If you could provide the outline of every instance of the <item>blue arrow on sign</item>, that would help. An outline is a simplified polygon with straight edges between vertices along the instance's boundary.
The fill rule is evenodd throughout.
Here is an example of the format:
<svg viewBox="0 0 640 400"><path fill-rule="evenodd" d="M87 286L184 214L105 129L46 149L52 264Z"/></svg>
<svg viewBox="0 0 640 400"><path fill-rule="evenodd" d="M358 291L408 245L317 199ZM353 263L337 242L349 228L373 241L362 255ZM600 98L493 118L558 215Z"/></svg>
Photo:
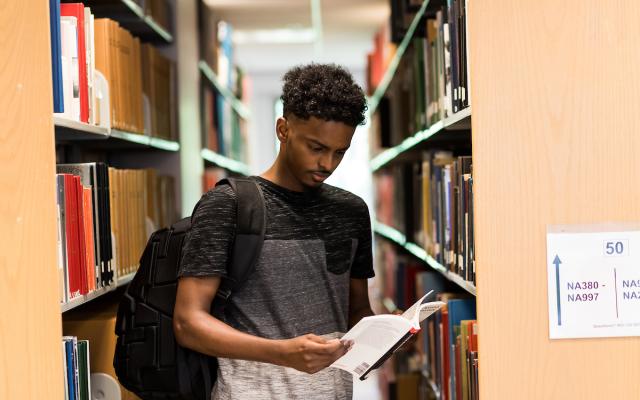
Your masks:
<svg viewBox="0 0 640 400"><path fill-rule="evenodd" d="M558 325L561 326L561 311L560 288L560 278L559 274L560 274L559 268L560 268L561 261L557 254L556 255L554 260L553 261L554 266L555 264L556 270L556 291L557 305Z"/></svg>

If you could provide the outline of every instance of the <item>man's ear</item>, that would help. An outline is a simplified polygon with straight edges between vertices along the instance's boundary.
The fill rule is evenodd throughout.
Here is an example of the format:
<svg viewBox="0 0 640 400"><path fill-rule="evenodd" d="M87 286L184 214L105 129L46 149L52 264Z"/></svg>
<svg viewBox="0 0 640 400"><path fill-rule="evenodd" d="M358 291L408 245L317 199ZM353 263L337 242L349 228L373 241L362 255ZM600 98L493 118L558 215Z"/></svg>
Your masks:
<svg viewBox="0 0 640 400"><path fill-rule="evenodd" d="M277 137L281 144L282 143L286 143L289 133L289 127L287 119L283 117L281 117L277 119L276 124L276 131Z"/></svg>

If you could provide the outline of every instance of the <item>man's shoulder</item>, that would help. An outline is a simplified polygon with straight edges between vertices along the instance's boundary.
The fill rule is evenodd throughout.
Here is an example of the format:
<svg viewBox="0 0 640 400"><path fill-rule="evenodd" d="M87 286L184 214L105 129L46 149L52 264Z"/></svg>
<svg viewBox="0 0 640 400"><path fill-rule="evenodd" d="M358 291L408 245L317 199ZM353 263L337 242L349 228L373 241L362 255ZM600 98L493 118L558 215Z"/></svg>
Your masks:
<svg viewBox="0 0 640 400"><path fill-rule="evenodd" d="M202 195L197 205L197 209L204 209L235 208L237 199L236 194L230 185L219 185L209 190Z"/></svg>
<svg viewBox="0 0 640 400"><path fill-rule="evenodd" d="M357 211L361 211L368 208L364 200L359 196L347 190L334 186L328 184L324 184L324 192L327 199L332 203L338 206L345 207Z"/></svg>

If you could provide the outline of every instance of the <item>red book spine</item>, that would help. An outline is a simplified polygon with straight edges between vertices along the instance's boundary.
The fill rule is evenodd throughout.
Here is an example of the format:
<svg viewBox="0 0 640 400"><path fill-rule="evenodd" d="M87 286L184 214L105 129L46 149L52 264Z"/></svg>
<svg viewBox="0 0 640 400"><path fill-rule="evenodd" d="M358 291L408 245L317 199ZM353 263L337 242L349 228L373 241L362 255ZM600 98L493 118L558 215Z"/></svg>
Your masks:
<svg viewBox="0 0 640 400"><path fill-rule="evenodd" d="M87 259L86 248L86 241L84 216L83 207L84 200L83 187L81 183L81 178L78 176L73 176L76 189L75 188L77 199L77 206L78 236L78 240L80 260L80 268L79 270L81 286L80 293L85 296L88 292Z"/></svg>
<svg viewBox="0 0 640 400"><path fill-rule="evenodd" d="M456 340L455 351L455 371L456 375L455 380L455 387L456 399L462 399L462 366L460 362L461 358L461 336L457 336Z"/></svg>
<svg viewBox="0 0 640 400"><path fill-rule="evenodd" d="M86 241L85 239L86 246L88 283L88 290L93 292L96 288L96 266L97 264L95 256L94 230L92 194L92 189L88 187L83 187L83 212Z"/></svg>
<svg viewBox="0 0 640 400"><path fill-rule="evenodd" d="M60 7L61 16L67 16L76 17L77 21L78 49L79 78L80 88L80 120L85 123L89 123L89 110L88 87L88 82L86 56L87 56L86 49L87 45L85 41L84 6L82 3L62 3Z"/></svg>
<svg viewBox="0 0 640 400"><path fill-rule="evenodd" d="M450 394L450 342L448 310L442 311L442 323L443 329L442 331L443 335L442 339L443 347L443 379L441 391L442 393L442 400L447 400L451 399Z"/></svg>
<svg viewBox="0 0 640 400"><path fill-rule="evenodd" d="M69 299L79 296L81 291L80 264L80 258L78 228L77 198L76 187L72 174L64 174L65 206L65 228L67 257L69 289Z"/></svg>

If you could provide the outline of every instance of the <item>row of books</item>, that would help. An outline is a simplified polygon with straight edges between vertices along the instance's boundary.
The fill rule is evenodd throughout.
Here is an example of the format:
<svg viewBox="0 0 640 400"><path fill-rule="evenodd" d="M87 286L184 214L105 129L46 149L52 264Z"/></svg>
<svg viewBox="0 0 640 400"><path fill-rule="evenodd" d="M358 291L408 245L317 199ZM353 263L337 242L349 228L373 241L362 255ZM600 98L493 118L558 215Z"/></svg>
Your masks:
<svg viewBox="0 0 640 400"><path fill-rule="evenodd" d="M74 336L63 336L62 341L63 367L64 377L64 400L91 400L90 363L89 340L79 340Z"/></svg>
<svg viewBox="0 0 640 400"><path fill-rule="evenodd" d="M436 313L434 317L428 320L426 328L422 332L422 339L420 343L423 369L439 390L441 400L467 400L478 399L478 326L476 318L476 312L475 299L462 297L457 293L439 293L435 298L446 303L445 307Z"/></svg>
<svg viewBox="0 0 640 400"><path fill-rule="evenodd" d="M445 7L439 7L432 17L421 20L410 44L400 61L398 68L379 106L377 120L380 147L390 147L399 144L402 140L463 109L470 106L466 24L466 7L465 0L455 0ZM380 82L380 71L385 70L385 53L390 41L388 36L384 42L384 34L390 30L384 28L376 37L374 51L369 57L370 93Z"/></svg>
<svg viewBox="0 0 640 400"><path fill-rule="evenodd" d="M60 302L65 303L79 296L84 295L113 284L116 278L135 272L138 262L150 233L162 226L170 225L176 218L174 185L172 177L160 176L153 170L123 170L112 168L101 162L92 163L58 164L56 180L57 189L58 231L58 266L60 282Z"/></svg>
<svg viewBox="0 0 640 400"><path fill-rule="evenodd" d="M248 147L247 143L248 139L248 126L246 122L233 108L227 99L208 84L201 85L201 108L202 112L201 121L201 127L203 147L225 156L242 162L246 162L248 158Z"/></svg>
<svg viewBox="0 0 640 400"><path fill-rule="evenodd" d="M381 379L387 382L390 394L395 393L396 398L409 399L415 398L427 399L426 393L433 391L433 386L437 387L442 399L468 400L477 398L477 361L478 355L475 298L471 297L435 271L429 270L424 263L416 260L408 254L398 253L397 247L385 240L377 240L376 245L376 280L373 290L373 304L377 312L391 312L396 307L402 310L414 303L418 298L432 290L437 293L427 301L439 300L447 303L445 307L423 322L419 336L413 348L406 348L396 353L392 362L386 364L381 371Z"/></svg>
<svg viewBox="0 0 640 400"><path fill-rule="evenodd" d="M247 127L245 121L234 109L229 101L208 82L204 81L201 86L202 134L202 142L204 147L225 156L241 161L247 161ZM227 88L241 102L247 104L250 97L251 85L248 76L234 63L234 49L232 41L232 25L225 21L218 20L211 10L204 4L200 4L200 52L201 58L215 73L221 86Z"/></svg>
<svg viewBox="0 0 640 400"><path fill-rule="evenodd" d="M404 233L408 241L421 245L428 254L451 271L456 273L468 281L475 282L475 246L473 222L474 216L472 162L471 156L455 156L450 151L433 151L423 153L423 161L394 166L375 175L377 195L376 202L376 214L379 221Z"/></svg>
<svg viewBox="0 0 640 400"><path fill-rule="evenodd" d="M107 126L134 133L142 133L171 140L176 140L175 69L172 63L164 57L151 45L143 44L115 21L105 18L95 18L90 8L81 3L68 3L60 4L59 0L50 0L54 111L63 117L92 125ZM98 101L106 96L99 88L97 70L107 81L109 104Z"/></svg>

